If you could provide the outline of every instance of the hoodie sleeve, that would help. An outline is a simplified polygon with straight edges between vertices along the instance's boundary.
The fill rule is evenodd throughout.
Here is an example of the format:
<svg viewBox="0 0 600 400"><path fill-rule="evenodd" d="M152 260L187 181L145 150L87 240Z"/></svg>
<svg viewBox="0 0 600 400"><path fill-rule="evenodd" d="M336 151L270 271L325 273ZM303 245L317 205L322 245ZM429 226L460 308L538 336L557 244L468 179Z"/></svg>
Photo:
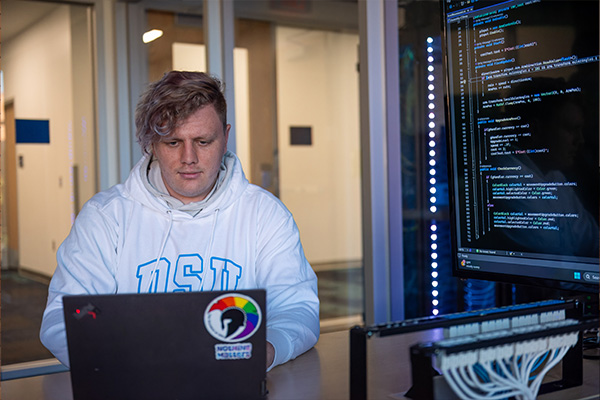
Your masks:
<svg viewBox="0 0 600 400"><path fill-rule="evenodd" d="M317 293L317 277L305 257L301 243L298 229L292 216L282 204L260 216L257 261L258 285L267 289L267 340L275 347L275 359L269 369L295 358L315 345L319 337L319 301Z"/></svg>
<svg viewBox="0 0 600 400"><path fill-rule="evenodd" d="M64 295L82 294L111 293L116 292L116 287L113 268L116 259L117 237L114 227L95 204L88 202L83 208L76 220L68 236L58 249L57 256L57 267L50 283L47 304L43 316L40 333L40 340L63 365L69 366L69 362L62 299Z"/></svg>

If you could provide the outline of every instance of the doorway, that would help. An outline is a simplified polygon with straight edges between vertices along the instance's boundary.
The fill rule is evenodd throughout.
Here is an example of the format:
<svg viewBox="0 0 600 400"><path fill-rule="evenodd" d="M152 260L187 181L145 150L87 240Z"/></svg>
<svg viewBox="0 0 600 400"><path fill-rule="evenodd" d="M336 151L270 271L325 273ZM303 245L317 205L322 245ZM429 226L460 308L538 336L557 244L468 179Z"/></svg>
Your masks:
<svg viewBox="0 0 600 400"><path fill-rule="evenodd" d="M4 199L2 210L3 221L2 244L3 253L2 260L6 260L2 263L2 268L18 268L18 251L19 247L18 224L17 180L16 173L17 160L16 162L14 102L7 102L4 108L4 119L5 139L3 142L3 161L2 169L3 191L2 195Z"/></svg>
<svg viewBox="0 0 600 400"><path fill-rule="evenodd" d="M47 295L47 287L56 265L56 250L67 235L81 205L97 191L96 163L95 102L92 32L92 7L87 5L29 1L2 0L2 95L4 108L0 110L5 118L1 153L3 190L2 213L2 365L49 358L50 354L39 342L39 329ZM32 126L43 127L40 131L23 128Z"/></svg>

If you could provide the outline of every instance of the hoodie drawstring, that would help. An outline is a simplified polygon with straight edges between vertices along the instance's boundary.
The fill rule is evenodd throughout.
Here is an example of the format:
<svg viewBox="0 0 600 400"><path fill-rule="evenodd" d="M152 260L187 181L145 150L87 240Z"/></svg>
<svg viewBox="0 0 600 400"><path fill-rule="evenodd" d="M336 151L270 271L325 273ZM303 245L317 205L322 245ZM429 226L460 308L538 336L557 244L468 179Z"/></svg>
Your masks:
<svg viewBox="0 0 600 400"><path fill-rule="evenodd" d="M218 219L219 209L217 208L214 212L214 216L208 245L204 255L205 262L209 262L213 244L217 221ZM206 265L202 274L202 277L199 289L197 286L196 290L203 291L206 273Z"/></svg>
<svg viewBox="0 0 600 400"><path fill-rule="evenodd" d="M155 278L155 274L159 263L162 256L173 225L173 215L171 210L167 210L167 214L169 215L169 225L161 247L151 274L150 275L149 283L146 292L150 293L152 283Z"/></svg>

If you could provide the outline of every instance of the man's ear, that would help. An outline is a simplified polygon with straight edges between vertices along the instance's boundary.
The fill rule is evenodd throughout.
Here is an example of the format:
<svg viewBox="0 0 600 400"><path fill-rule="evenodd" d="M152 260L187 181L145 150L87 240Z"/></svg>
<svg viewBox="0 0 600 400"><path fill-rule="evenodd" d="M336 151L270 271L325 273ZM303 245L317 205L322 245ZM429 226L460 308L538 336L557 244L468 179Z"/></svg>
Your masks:
<svg viewBox="0 0 600 400"><path fill-rule="evenodd" d="M225 136L225 140L226 144L228 142L229 134L231 126L230 124L227 124L225 128L225 133L224 131Z"/></svg>

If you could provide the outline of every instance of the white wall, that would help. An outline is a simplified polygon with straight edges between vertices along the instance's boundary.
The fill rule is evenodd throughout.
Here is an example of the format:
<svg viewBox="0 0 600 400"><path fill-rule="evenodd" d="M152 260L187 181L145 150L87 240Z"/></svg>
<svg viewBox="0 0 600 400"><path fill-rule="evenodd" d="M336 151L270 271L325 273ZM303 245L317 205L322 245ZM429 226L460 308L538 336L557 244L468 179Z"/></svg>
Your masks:
<svg viewBox="0 0 600 400"><path fill-rule="evenodd" d="M19 238L19 261L21 267L49 276L54 272L56 261L55 257L56 249L68 234L76 211L74 207L72 166L78 156L75 151L82 146L88 150L85 156L92 189L87 189L88 197L94 190L96 181L93 152L94 146L94 123L90 104L78 104L82 114L74 122L74 92L79 103L82 98L91 98L90 82L78 82L79 87L73 85L73 66L77 66L80 60L73 58L72 51L71 11L68 6L60 6L42 20L13 39L2 44L2 66L5 84L5 99L14 101L15 119L44 119L50 121L50 144L16 144L17 158L23 157L23 167L17 167ZM87 126L85 144L80 141L81 123L85 118Z"/></svg>
<svg viewBox="0 0 600 400"><path fill-rule="evenodd" d="M339 261L358 260L362 259L362 237L360 191L360 159L359 142L358 35L282 27L278 27L276 33L279 169L280 175L280 197L293 214L298 225L306 255L311 263L323 263ZM312 126L312 146L290 146L290 126Z"/></svg>

